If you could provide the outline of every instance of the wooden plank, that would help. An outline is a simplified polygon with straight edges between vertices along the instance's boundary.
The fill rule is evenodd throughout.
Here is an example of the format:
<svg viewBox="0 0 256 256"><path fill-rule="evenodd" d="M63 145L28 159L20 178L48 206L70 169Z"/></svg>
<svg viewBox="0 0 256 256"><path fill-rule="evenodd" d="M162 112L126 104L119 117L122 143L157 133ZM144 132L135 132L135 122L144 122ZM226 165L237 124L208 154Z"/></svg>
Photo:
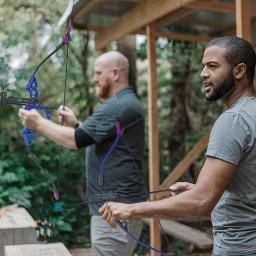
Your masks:
<svg viewBox="0 0 256 256"><path fill-rule="evenodd" d="M90 256L92 255L92 251L91 248L78 248L74 249L71 249L69 250L72 256Z"/></svg>
<svg viewBox="0 0 256 256"><path fill-rule="evenodd" d="M208 143L210 132L209 130L196 144L188 153L184 158L173 170L170 174L163 182L160 186L165 188L168 187L175 182L186 172L189 167L200 155L205 149Z"/></svg>
<svg viewBox="0 0 256 256"><path fill-rule="evenodd" d="M82 6L79 10L72 18L72 22L75 23L79 22L80 19L87 16L90 13L94 10L101 4L105 1L103 0L90 0L89 2L83 5Z"/></svg>
<svg viewBox="0 0 256 256"><path fill-rule="evenodd" d="M5 245L15 244L14 243L14 232L13 230L5 229L1 229L0 232L0 256L5 256L4 249Z"/></svg>
<svg viewBox="0 0 256 256"><path fill-rule="evenodd" d="M120 0L123 1L127 1L125 2L129 1L127 2L132 2L140 4L144 3L144 0Z"/></svg>
<svg viewBox="0 0 256 256"><path fill-rule="evenodd" d="M252 41L251 30L251 17L250 12L251 7L250 0L236 0L236 35L239 37L241 37L249 41L250 42Z"/></svg>
<svg viewBox="0 0 256 256"><path fill-rule="evenodd" d="M10 207L6 207L4 214L0 219L0 256L4 256L4 246L7 245L20 244L37 243L37 240L35 232L35 223L33 219L29 214L24 208Z"/></svg>
<svg viewBox="0 0 256 256"><path fill-rule="evenodd" d="M146 26L146 33L148 40L147 48L148 66L148 121L149 159L149 178L150 190L152 191L157 189L159 185L159 141L158 120L157 97L157 75L156 52L156 48L154 35L155 27L153 24ZM161 249L161 242L160 229L159 225L155 219L151 219L150 228L150 244L156 248ZM158 255L154 252L150 252L152 256Z"/></svg>
<svg viewBox="0 0 256 256"><path fill-rule="evenodd" d="M231 3L218 2L204 1L200 0L202 1L196 1L192 3L190 3L185 7L197 10L201 10L212 11L228 13L234 13L236 12L236 8L235 4ZM253 5L252 4L250 12L252 16L255 16L256 14L256 7ZM241 0L241 2L244 2L244 0ZM245 2L248 1L250 0L245 0ZM246 14L249 15L249 12Z"/></svg>
<svg viewBox="0 0 256 256"><path fill-rule="evenodd" d="M182 8L164 17L157 21L156 26L158 28L160 28L170 24L183 18L187 16L188 16L194 12L194 10L183 8Z"/></svg>
<svg viewBox="0 0 256 256"><path fill-rule="evenodd" d="M177 0L173 1L167 0L159 0L155 1L149 0L145 0L145 3L142 4L125 14L119 19L107 28L96 34L95 39L96 48L100 49L112 41L120 38L127 34L131 33L164 16L178 9L195 0Z"/></svg>
<svg viewBox="0 0 256 256"><path fill-rule="evenodd" d="M182 33L164 32L156 31L154 35L158 38L161 37L167 38L171 40L176 40L192 42L207 42L212 40L217 37L213 37L209 36L195 35Z"/></svg>
<svg viewBox="0 0 256 256"><path fill-rule="evenodd" d="M105 26L103 25L99 25L87 24L77 23L73 23L73 27L78 30L82 30L95 31L99 31L107 27L105 24Z"/></svg>
<svg viewBox="0 0 256 256"><path fill-rule="evenodd" d="M177 239L179 239L187 242L194 245L195 246L200 249L211 249L213 245L213 239L205 233L199 230L180 223L175 221L164 220L160 220L160 222L162 226L165 233ZM143 223L149 224L149 219L143 219Z"/></svg>
<svg viewBox="0 0 256 256"><path fill-rule="evenodd" d="M196 10L201 10L212 11L230 13L235 13L235 5L232 3L215 2L207 1L198 1L191 3L186 6L188 8L190 8Z"/></svg>
<svg viewBox="0 0 256 256"><path fill-rule="evenodd" d="M50 243L46 244L35 244L19 245L15 245L5 246L5 256L47 256L72 256L64 245L63 243Z"/></svg>

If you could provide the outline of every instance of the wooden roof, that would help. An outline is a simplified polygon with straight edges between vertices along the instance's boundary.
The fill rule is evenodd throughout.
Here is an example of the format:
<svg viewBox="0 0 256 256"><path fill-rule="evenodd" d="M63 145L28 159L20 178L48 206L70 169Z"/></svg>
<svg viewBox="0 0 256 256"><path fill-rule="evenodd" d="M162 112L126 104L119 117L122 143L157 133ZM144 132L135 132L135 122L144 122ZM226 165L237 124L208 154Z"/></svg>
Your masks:
<svg viewBox="0 0 256 256"><path fill-rule="evenodd" d="M172 40L191 41L208 41L216 37L227 35L236 35L236 9L235 0L80 0L75 6L72 15L73 26L78 29L86 29L97 32L95 39L96 47L99 49L104 47L110 42L128 34L145 34L145 26L155 21L156 31L155 37L165 37ZM250 5L240 7L246 9L242 12L251 17L252 24L255 24L256 8L256 0L251 0ZM255 26L251 25L252 31L251 36L254 40L255 34Z"/></svg>

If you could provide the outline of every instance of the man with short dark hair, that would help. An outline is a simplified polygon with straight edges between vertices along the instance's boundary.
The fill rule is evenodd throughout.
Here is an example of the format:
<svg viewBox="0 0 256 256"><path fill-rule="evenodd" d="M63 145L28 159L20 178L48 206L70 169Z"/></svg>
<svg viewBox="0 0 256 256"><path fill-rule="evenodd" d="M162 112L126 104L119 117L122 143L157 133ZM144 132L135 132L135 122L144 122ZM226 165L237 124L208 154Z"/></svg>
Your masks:
<svg viewBox="0 0 256 256"><path fill-rule="evenodd" d="M102 103L91 116L80 125L71 109L67 107L63 110L61 107L58 112L59 117L64 121L64 126L56 124L49 120L44 118L35 110L28 111L20 109L19 114L24 125L41 133L56 143L70 149L78 149L86 147L86 164L87 188L89 201L95 201L89 204L90 214L92 215L91 222L91 242L94 255L101 256L118 256L122 255L127 256L131 255L135 247L136 243L128 238L128 235L120 229L112 229L99 215L98 211L104 202L112 200L119 202L135 203L145 200L146 196L142 175L142 166L144 154L144 115L142 107L131 87L128 86L128 74L129 66L127 58L117 51L113 51L102 54L95 60L93 80L96 86L96 92L102 101ZM142 229L142 220L127 221L126 226L129 231L138 237Z"/></svg>
<svg viewBox="0 0 256 256"><path fill-rule="evenodd" d="M99 210L102 215L112 226L116 226L116 221L145 217L152 217L172 219L179 219L212 214L212 218L214 242L213 255L232 256L256 255L256 97L253 82L256 58L255 52L251 45L244 39L232 36L215 39L208 44L203 56L201 77L203 81L204 92L207 100L211 101L222 100L227 108L216 121L212 129L206 154L206 159L196 184L179 182L170 187L174 196L158 201L137 203L135 204L107 203Z"/></svg>

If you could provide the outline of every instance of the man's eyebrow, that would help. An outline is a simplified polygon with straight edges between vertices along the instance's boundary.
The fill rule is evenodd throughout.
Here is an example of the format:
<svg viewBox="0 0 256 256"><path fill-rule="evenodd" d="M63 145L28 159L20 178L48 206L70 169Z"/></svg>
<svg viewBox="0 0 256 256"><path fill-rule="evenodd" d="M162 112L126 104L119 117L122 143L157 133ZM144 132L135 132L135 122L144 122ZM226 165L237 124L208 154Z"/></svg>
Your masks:
<svg viewBox="0 0 256 256"><path fill-rule="evenodd" d="M202 62L202 65L205 66L206 65L210 65L214 64L215 65L219 65L219 63L215 61L209 61L205 63Z"/></svg>

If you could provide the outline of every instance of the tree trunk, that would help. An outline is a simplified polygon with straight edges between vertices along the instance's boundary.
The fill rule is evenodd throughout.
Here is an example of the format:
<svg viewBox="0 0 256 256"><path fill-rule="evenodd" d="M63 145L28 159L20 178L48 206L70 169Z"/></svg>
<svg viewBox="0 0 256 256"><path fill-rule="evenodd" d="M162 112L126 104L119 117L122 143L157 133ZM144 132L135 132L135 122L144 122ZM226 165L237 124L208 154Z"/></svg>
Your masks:
<svg viewBox="0 0 256 256"><path fill-rule="evenodd" d="M129 85L133 87L136 94L137 94L137 78L136 59L137 54L136 51L136 39L135 35L129 35L120 39L117 43L117 47L118 51L119 51L126 56L129 62Z"/></svg>

